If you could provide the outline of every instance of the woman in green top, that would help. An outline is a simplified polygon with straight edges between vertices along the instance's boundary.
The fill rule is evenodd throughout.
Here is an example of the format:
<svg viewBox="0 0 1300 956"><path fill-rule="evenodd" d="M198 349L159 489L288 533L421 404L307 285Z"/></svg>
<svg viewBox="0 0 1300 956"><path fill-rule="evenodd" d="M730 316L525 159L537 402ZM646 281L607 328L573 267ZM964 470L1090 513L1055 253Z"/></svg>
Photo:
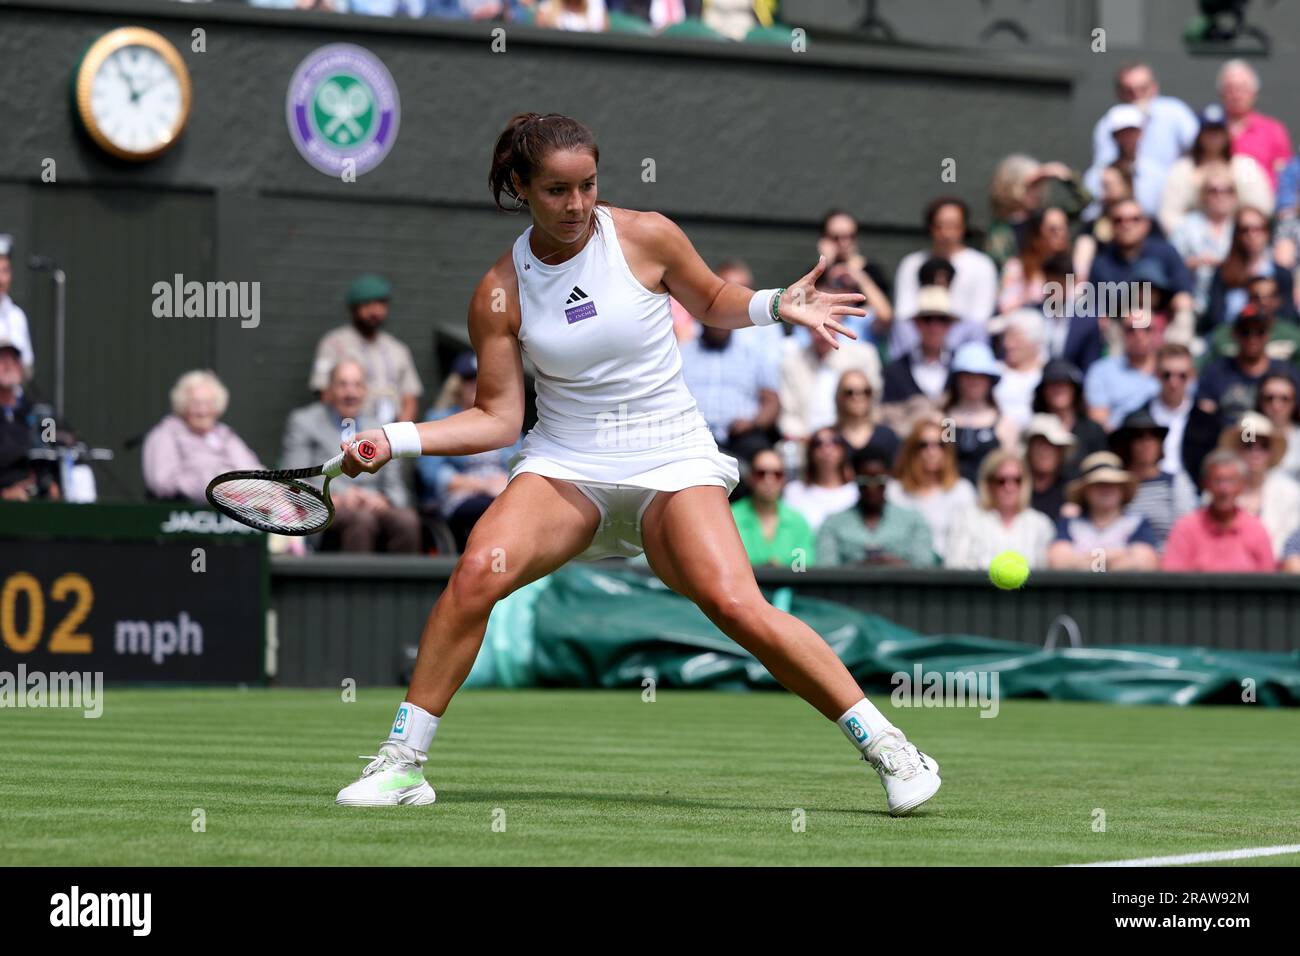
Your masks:
<svg viewBox="0 0 1300 956"><path fill-rule="evenodd" d="M753 566L771 565L795 569L801 569L813 565L815 558L814 537L808 521L797 511L780 500L785 486L786 476L781 457L773 449L760 449L748 463L749 476L747 482L753 493L732 505L733 515L744 547Z"/></svg>

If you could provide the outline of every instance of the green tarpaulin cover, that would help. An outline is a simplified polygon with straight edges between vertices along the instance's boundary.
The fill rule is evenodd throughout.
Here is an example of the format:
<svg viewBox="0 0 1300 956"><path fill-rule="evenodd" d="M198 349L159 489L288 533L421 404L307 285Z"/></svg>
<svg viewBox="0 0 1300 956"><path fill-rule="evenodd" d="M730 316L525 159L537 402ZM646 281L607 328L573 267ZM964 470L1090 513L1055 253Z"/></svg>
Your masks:
<svg viewBox="0 0 1300 956"><path fill-rule="evenodd" d="M876 615L781 588L767 594L769 600L803 620L826 640L864 688L893 690L900 685L895 675L906 674L919 689L930 675L997 673L999 698L1031 697L1141 704L1243 703L1243 695L1269 706L1300 706L1300 653L1225 652L1208 649L1121 645L1052 649L974 635L921 635ZM661 688L704 687L719 689L774 688L778 686L760 663L717 629L695 605L666 588L655 576L574 563L516 592L493 609L482 651L468 682L470 686L636 687L649 677Z"/></svg>

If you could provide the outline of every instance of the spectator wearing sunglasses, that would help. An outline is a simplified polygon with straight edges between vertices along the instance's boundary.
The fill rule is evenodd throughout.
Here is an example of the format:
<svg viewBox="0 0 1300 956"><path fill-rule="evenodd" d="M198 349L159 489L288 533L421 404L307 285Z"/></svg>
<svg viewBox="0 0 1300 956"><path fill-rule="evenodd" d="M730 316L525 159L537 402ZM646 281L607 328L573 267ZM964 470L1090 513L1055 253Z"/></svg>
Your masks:
<svg viewBox="0 0 1300 956"><path fill-rule="evenodd" d="M948 421L933 417L918 421L904 442L895 469L895 477L886 490L892 503L920 512L930 529L936 553L942 561L952 516L958 509L976 502L974 486L961 476L958 466L954 436L946 433Z"/></svg>
<svg viewBox="0 0 1300 956"><path fill-rule="evenodd" d="M1297 382L1288 375L1269 374L1261 380L1257 393L1257 411L1268 417L1277 431L1286 438L1286 452L1277 466L1283 473L1300 480L1300 404L1297 400Z"/></svg>
<svg viewBox="0 0 1300 956"><path fill-rule="evenodd" d="M825 427L814 432L807 445L804 478L790 481L785 490L783 500L806 518L815 533L829 515L853 506L858 499L858 489L852 478L852 468L850 464L851 447L833 428Z"/></svg>
<svg viewBox="0 0 1300 956"><path fill-rule="evenodd" d="M821 235L818 241L818 253L826 257L826 267L818 286L840 291L861 292L865 297L866 318L844 316L845 324L859 334L859 343L882 341L889 334L893 319L888 278L876 263L869 260L858 246L859 228L856 218L844 210L833 210L824 215ZM795 334L809 335L802 327L795 329Z"/></svg>
<svg viewBox="0 0 1300 956"><path fill-rule="evenodd" d="M949 373L952 355L948 342L948 333L958 320L953 310L948 290L935 286L921 288L917 296L916 313L911 317L918 331L918 342L914 348L891 361L884 370L884 402L901 403L921 394L936 403L941 399Z"/></svg>
<svg viewBox="0 0 1300 956"><path fill-rule="evenodd" d="M1165 343L1157 353L1157 377L1160 390L1143 408L1158 425L1166 429L1160 468L1171 474L1183 471L1191 481L1191 476L1199 474L1199 457L1192 468L1186 467L1184 438L1190 422L1196 419L1192 432L1211 435L1210 444L1217 440L1218 430L1217 417L1209 416L1197 409L1193 401L1196 379L1194 362L1189 348L1179 343Z"/></svg>
<svg viewBox="0 0 1300 956"><path fill-rule="evenodd" d="M1135 199L1125 199L1114 204L1110 210L1109 219L1113 228L1113 240L1099 246L1089 269L1089 281L1099 285L1097 301L1103 301L1102 291L1138 280L1136 274L1141 263L1152 260L1159 263L1167 280L1170 313L1173 317L1168 334L1170 340L1189 340L1195 332L1195 319L1193 294L1195 282L1181 255L1168 241L1153 234L1151 220Z"/></svg>
<svg viewBox="0 0 1300 956"><path fill-rule="evenodd" d="M1268 321L1270 328L1265 350L1270 357L1293 362L1300 356L1300 327L1294 320L1294 311L1284 302L1275 277L1261 275L1251 279L1247 285L1248 295L1247 308L1253 309L1257 315ZM1219 325L1207 339L1208 350L1205 361L1236 354L1237 348L1233 338L1233 327L1231 323Z"/></svg>
<svg viewBox="0 0 1300 956"><path fill-rule="evenodd" d="M1046 567L1046 552L1054 537L1055 527L1052 519L1030 507L1031 485L1025 460L1010 452L998 450L989 454L980 466L977 482L979 501L956 511L950 529L943 566L954 569L982 570L987 568L995 556L1005 550L1014 550L1024 555L1031 569Z"/></svg>
<svg viewBox="0 0 1300 956"><path fill-rule="evenodd" d="M782 457L771 448L757 451L749 461L747 483L752 493L732 504L732 512L742 541L752 566L774 566L797 569L815 564L815 542L812 529L805 517L781 498L787 482Z"/></svg>
<svg viewBox="0 0 1300 956"><path fill-rule="evenodd" d="M1237 207L1237 188L1230 174L1225 168L1206 172L1200 192L1199 206L1182 217L1169 239L1195 277L1193 297L1197 313L1204 313L1208 304L1210 286L1216 271L1226 258L1231 248L1233 236L1233 217ZM1247 158L1246 162L1254 167L1255 163Z"/></svg>
<svg viewBox="0 0 1300 956"><path fill-rule="evenodd" d="M1094 363L1085 377L1084 394L1090 417L1108 431L1117 427L1128 413L1145 404L1160 390L1155 375L1155 334L1150 317L1134 308L1121 318L1122 353L1110 355Z"/></svg>
<svg viewBox="0 0 1300 956"><path fill-rule="evenodd" d="M918 513L889 501L886 490L889 482L889 464L880 449L866 448L854 455L855 484L861 491L856 505L829 517L820 529L817 540L817 552L820 566L867 565L905 567L932 567L934 563L930 530L924 518Z"/></svg>
<svg viewBox="0 0 1300 956"><path fill-rule="evenodd" d="M1232 337L1236 354L1222 356L1208 362L1201 371L1196 397L1196 405L1207 413L1218 416L1221 425L1226 425L1239 419L1242 414L1256 408L1258 387L1266 375L1281 374L1296 379L1297 367L1268 355L1267 345L1272 333L1273 319L1253 304L1248 304L1236 317L1232 324Z"/></svg>
<svg viewBox="0 0 1300 956"><path fill-rule="evenodd" d="M1260 165L1250 156L1234 151L1228 130L1226 116L1221 107L1214 103L1201 113L1199 131L1187 155L1174 162L1164 184L1159 220L1166 234L1173 236L1181 227L1183 219L1204 195L1204 188L1211 177L1225 177L1230 186L1234 205L1237 200L1262 209L1271 209L1275 198L1272 186Z"/></svg>
<svg viewBox="0 0 1300 956"><path fill-rule="evenodd" d="M1243 206L1237 210L1233 220L1233 234L1229 252L1211 279L1201 330L1208 332L1232 320L1250 302L1250 284L1257 277L1271 277L1276 283L1283 314L1294 315L1294 285L1291 270L1294 266L1294 254L1290 243L1282 243L1276 250L1272 244L1270 223L1267 213L1251 206Z"/></svg>
<svg viewBox="0 0 1300 956"><path fill-rule="evenodd" d="M1287 442L1285 435L1265 415L1250 411L1221 433L1219 449L1237 454L1245 462L1245 482L1236 503L1246 512L1258 518L1267 531L1276 557L1280 559L1287 539L1300 527L1300 484L1278 467L1286 454Z"/></svg>
<svg viewBox="0 0 1300 956"><path fill-rule="evenodd" d="M878 448L885 454L892 466L900 445L900 440L894 431L877 420L877 407L874 401L874 391L867 376L860 371L852 370L841 375L836 394L836 405L837 415L834 428L855 452L867 447Z"/></svg>

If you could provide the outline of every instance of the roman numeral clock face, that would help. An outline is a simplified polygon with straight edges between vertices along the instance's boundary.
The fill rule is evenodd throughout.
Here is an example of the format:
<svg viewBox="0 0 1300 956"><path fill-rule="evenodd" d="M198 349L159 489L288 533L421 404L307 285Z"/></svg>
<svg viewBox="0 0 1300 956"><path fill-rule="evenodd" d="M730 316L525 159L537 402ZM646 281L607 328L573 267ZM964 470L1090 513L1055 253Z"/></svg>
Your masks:
<svg viewBox="0 0 1300 956"><path fill-rule="evenodd" d="M75 109L89 136L100 148L119 158L134 161L150 160L174 145L189 116L191 92L188 70L176 49L159 34L139 28L122 28L105 35L93 44L78 67L75 85Z"/></svg>

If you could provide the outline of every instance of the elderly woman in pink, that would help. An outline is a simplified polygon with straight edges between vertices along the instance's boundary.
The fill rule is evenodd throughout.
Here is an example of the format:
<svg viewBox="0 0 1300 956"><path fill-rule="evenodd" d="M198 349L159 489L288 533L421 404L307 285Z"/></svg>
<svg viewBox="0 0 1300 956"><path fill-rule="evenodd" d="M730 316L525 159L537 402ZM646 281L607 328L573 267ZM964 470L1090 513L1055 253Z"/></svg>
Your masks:
<svg viewBox="0 0 1300 956"><path fill-rule="evenodd" d="M143 468L145 484L152 495L164 499L183 499L198 502L205 501L205 488L213 476L226 471L263 468L256 456L231 428L219 422L228 405L228 391L213 372L195 370L182 375L173 388L170 397L173 413L167 416L147 434L143 449Z"/></svg>

